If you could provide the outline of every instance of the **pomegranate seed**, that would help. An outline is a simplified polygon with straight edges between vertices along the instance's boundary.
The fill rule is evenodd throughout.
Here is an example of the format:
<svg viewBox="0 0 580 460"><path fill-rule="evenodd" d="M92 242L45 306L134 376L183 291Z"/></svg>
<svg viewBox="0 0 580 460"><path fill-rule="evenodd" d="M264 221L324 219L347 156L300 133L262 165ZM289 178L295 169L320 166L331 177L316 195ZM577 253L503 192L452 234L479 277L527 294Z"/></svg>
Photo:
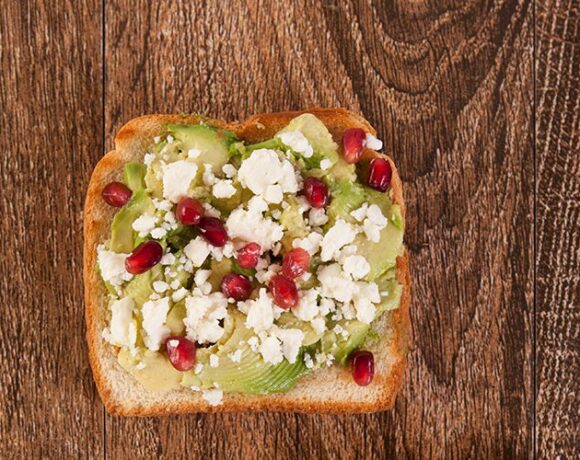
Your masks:
<svg viewBox="0 0 580 460"><path fill-rule="evenodd" d="M187 371L193 368L196 362L196 347L195 343L184 337L169 337L165 343L167 353L169 360L175 369L179 371Z"/></svg>
<svg viewBox="0 0 580 460"><path fill-rule="evenodd" d="M310 177L304 180L304 194L308 201L311 206L315 208L322 208L328 204L329 197L329 193L328 189L326 185L322 180L316 178Z"/></svg>
<svg viewBox="0 0 580 460"><path fill-rule="evenodd" d="M197 200L193 198L188 197L184 197L178 202L175 213L176 217L182 224L187 225L194 225L198 224L204 212L204 209L201 203Z"/></svg>
<svg viewBox="0 0 580 460"><path fill-rule="evenodd" d="M284 276L290 279L294 279L299 277L307 271L308 271L310 260L310 256L308 252L301 248L294 248L285 255L282 266L282 272Z"/></svg>
<svg viewBox="0 0 580 460"><path fill-rule="evenodd" d="M370 384L374 376L374 357L372 353L368 351L355 351L350 355L351 369L353 378L356 383L361 386L366 386Z"/></svg>
<svg viewBox="0 0 580 460"><path fill-rule="evenodd" d="M257 243L253 242L249 243L237 251L237 262L240 267L245 268L255 268L258 262L259 257L261 252L261 246Z"/></svg>
<svg viewBox="0 0 580 460"><path fill-rule="evenodd" d="M287 278L281 275L275 275L271 280L269 284L269 289L274 299L274 301L281 309L288 309L294 307L298 301L298 292L294 281Z"/></svg>
<svg viewBox="0 0 580 460"><path fill-rule="evenodd" d="M198 225L201 235L211 244L215 246L220 247L224 246L228 239L228 235L226 230L223 224L220 219L213 217L202 217L199 222Z"/></svg>
<svg viewBox="0 0 580 460"><path fill-rule="evenodd" d="M351 128L344 131L343 142L344 159L348 163L353 164L358 162L362 154L366 138L366 135L365 131L359 128Z"/></svg>
<svg viewBox="0 0 580 460"><path fill-rule="evenodd" d="M392 169L390 163L386 159L382 158L374 158L370 163L369 174L367 183L371 187L382 192L384 192L389 188L391 180L392 174Z"/></svg>
<svg viewBox="0 0 580 460"><path fill-rule="evenodd" d="M127 186L120 182L111 182L106 185L102 191L102 197L106 203L112 206L117 207L121 207L125 205L130 199L132 195L132 192Z"/></svg>
<svg viewBox="0 0 580 460"><path fill-rule="evenodd" d="M156 241L150 240L142 243L134 249L132 253L126 258L125 263L126 270L130 273L135 275L143 273L155 266L161 260L163 253L163 247Z"/></svg>
<svg viewBox="0 0 580 460"><path fill-rule="evenodd" d="M236 300L240 301L248 299L250 295L252 290L252 286L250 280L246 276L239 274L229 274L224 277L221 284L221 289L225 296L233 298Z"/></svg>

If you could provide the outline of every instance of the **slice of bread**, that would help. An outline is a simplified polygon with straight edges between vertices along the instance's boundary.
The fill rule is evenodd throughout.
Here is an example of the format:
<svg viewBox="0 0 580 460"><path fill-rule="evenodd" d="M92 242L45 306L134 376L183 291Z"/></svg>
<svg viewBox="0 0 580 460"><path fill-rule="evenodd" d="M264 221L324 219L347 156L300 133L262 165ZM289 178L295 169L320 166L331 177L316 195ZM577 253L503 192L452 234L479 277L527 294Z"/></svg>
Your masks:
<svg viewBox="0 0 580 460"><path fill-rule="evenodd" d="M373 352L375 357L375 378L369 386L361 387L355 384L348 369L337 366L317 370L298 381L296 387L286 393L264 395L224 394L222 405L210 406L199 393L184 388L163 393L147 390L118 364L113 348L101 338L101 334L106 325L108 312L106 289L96 270L96 246L109 238L110 226L115 210L102 200L101 191L106 184L114 180L121 180L124 163L131 161L141 161L152 138L160 132L163 125L169 122L194 123L199 121L199 116L171 115L149 115L130 120L118 133L115 140L115 149L104 156L95 167L87 192L84 214L84 274L87 334L91 367L101 398L109 412L115 414L139 416L165 415L181 413L231 411L282 411L340 413L368 412L384 410L392 407L404 374L409 326L410 285L407 253L397 259L397 273L399 282L404 286L400 308L384 313L379 322L377 329L382 338L366 348ZM313 113L328 127L336 142L340 144L343 133L347 128L359 127L376 135L376 132L365 119L344 109L313 109L303 112L285 112L252 116L245 121L228 123L220 120L206 120L209 124L231 130L248 143L255 143L270 138L294 118L303 113ZM401 181L392 158L386 157L392 166L393 173L391 185L393 201L400 205L404 219L405 213ZM363 156L381 155L366 148Z"/></svg>

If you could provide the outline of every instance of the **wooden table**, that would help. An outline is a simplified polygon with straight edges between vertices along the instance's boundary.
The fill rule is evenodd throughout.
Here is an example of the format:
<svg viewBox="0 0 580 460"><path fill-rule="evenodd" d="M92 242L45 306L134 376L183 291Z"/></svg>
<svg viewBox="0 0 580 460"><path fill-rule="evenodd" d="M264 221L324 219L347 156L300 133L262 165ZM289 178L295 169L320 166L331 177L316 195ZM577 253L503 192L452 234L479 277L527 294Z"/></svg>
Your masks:
<svg viewBox="0 0 580 460"><path fill-rule="evenodd" d="M0 6L0 150L2 246L0 304L0 458L69 458L73 457L142 458L423 458L578 457L579 451L580 297L580 132L579 128L580 8L577 0L418 0L302 2L228 1L3 0ZM266 414L197 415L152 419L123 419L105 414L89 370L84 332L81 262L83 198L90 175L100 156L111 147L114 134L129 118L146 113L196 111L231 120L262 112L317 106L343 106L364 114L375 126L400 167L408 206L407 244L413 261L412 341L405 384L393 411L360 417Z"/></svg>

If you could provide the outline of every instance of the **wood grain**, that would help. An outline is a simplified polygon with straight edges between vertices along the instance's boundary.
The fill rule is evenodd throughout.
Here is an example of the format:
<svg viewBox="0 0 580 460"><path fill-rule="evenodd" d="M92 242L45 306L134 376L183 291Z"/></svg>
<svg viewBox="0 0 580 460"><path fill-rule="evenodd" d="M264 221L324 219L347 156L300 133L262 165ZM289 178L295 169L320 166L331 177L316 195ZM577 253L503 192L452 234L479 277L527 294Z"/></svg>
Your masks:
<svg viewBox="0 0 580 460"><path fill-rule="evenodd" d="M106 457L110 458L510 458L578 456L579 282L580 241L579 236L579 10L575 0L306 1L238 0L223 2L92 0L85 2L4 0L0 9L1 222L2 244L0 299L0 458ZM232 120L256 113L314 106L342 106L363 113L376 127L402 173L408 206L407 243L410 251L413 283L412 339L405 384L393 411L374 415L330 416L279 414L196 415L153 419L125 419L106 416L95 392L86 355L81 284L81 207L92 168L124 122L143 113L196 111Z"/></svg>
<svg viewBox="0 0 580 460"><path fill-rule="evenodd" d="M103 149L101 141L102 123L100 48L100 21L97 2L62 1L38 2L3 1L0 10L0 152L0 175L2 183L0 206L2 245L0 289L0 458L44 458L102 456L104 443L102 407L95 390L86 354L82 299L82 213L83 198L91 171Z"/></svg>
<svg viewBox="0 0 580 460"><path fill-rule="evenodd" d="M537 202L537 348L537 450L544 458L577 458L580 454L580 379L580 117L580 89L578 79L580 71L580 3L572 1L542 1L537 4L536 72Z"/></svg>

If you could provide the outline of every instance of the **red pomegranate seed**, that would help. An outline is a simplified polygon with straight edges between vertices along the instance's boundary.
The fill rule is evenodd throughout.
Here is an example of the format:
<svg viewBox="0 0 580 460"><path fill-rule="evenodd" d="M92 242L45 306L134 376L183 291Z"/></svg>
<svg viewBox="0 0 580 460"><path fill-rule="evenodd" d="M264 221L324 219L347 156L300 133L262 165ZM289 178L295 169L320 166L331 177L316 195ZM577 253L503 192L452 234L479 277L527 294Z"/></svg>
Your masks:
<svg viewBox="0 0 580 460"><path fill-rule="evenodd" d="M311 177L304 180L304 194L308 201L311 206L315 208L321 208L327 205L329 200L329 192L327 186L322 180Z"/></svg>
<svg viewBox="0 0 580 460"><path fill-rule="evenodd" d="M134 249L132 253L126 258L125 263L126 270L130 273L135 275L143 273L155 266L161 260L163 253L163 247L156 241L150 240L142 243Z"/></svg>
<svg viewBox="0 0 580 460"><path fill-rule="evenodd" d="M194 225L198 224L204 212L204 209L201 203L197 200L193 198L188 197L184 197L178 202L175 213L176 217L182 224L187 225Z"/></svg>
<svg viewBox="0 0 580 460"><path fill-rule="evenodd" d="M202 236L211 244L215 246L220 247L224 246L228 239L228 235L226 230L223 224L220 219L213 217L202 217L198 223L198 227Z"/></svg>
<svg viewBox="0 0 580 460"><path fill-rule="evenodd" d="M196 362L196 347L195 343L184 337L169 337L165 343L168 357L173 367L179 371L187 371L193 368Z"/></svg>
<svg viewBox="0 0 580 460"><path fill-rule="evenodd" d="M310 260L310 256L308 252L301 248L294 248L285 255L282 266L282 272L284 276L290 279L294 279L299 277L307 271L308 271Z"/></svg>
<svg viewBox="0 0 580 460"><path fill-rule="evenodd" d="M366 386L370 384L374 376L374 357L372 353L368 351L355 351L350 355L351 369L353 378L356 383L361 386Z"/></svg>
<svg viewBox="0 0 580 460"><path fill-rule="evenodd" d="M269 289L274 299L274 301L281 309L288 309L294 307L298 301L298 292L294 281L287 278L281 275L275 275L271 280L269 284Z"/></svg>
<svg viewBox="0 0 580 460"><path fill-rule="evenodd" d="M130 199L132 195L132 192L127 186L120 182L111 182L106 185L102 191L102 197L106 203L112 206L117 207L121 207L125 205Z"/></svg>
<svg viewBox="0 0 580 460"><path fill-rule="evenodd" d="M257 243L253 242L249 243L237 251L237 262L240 267L245 268L255 268L258 262L259 257L261 252L261 246Z"/></svg>
<svg viewBox="0 0 580 460"><path fill-rule="evenodd" d="M391 180L392 174L392 169L390 163L386 159L382 158L374 158L370 163L368 181L368 185L373 188L382 192L384 192L389 188Z"/></svg>
<svg viewBox="0 0 580 460"><path fill-rule="evenodd" d="M353 164L358 162L362 154L366 137L365 131L359 128L351 128L344 131L343 142L344 159L348 163Z"/></svg>
<svg viewBox="0 0 580 460"><path fill-rule="evenodd" d="M230 297L236 300L240 301L248 299L250 295L252 290L252 286L250 280L246 276L239 274L229 274L224 277L221 284L221 289L223 293L226 297Z"/></svg>

